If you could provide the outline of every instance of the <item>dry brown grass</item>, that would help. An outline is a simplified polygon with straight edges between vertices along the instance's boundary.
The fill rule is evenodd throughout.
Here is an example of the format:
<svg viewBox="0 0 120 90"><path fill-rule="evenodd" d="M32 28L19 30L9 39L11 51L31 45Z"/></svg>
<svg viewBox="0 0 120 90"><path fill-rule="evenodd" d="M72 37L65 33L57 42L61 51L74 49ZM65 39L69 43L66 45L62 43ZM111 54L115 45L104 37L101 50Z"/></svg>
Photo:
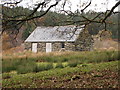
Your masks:
<svg viewBox="0 0 120 90"><path fill-rule="evenodd" d="M120 50L118 47L120 44L119 42L118 44L118 42L111 39L107 39L107 40L96 41L94 45L94 49L96 50L100 50L101 51L105 50L112 51L110 50L114 51L113 50L117 51Z"/></svg>
<svg viewBox="0 0 120 90"><path fill-rule="evenodd" d="M48 55L51 56L57 56L66 55L67 56L68 55L72 55L73 52L73 54L76 53L77 55L77 52L70 51L60 52L55 52L47 53L43 52L33 53L30 51L26 51L24 50L24 46L20 46L13 48L2 52L2 55L4 59L9 58L20 58L33 57L34 58L35 57ZM112 40L103 40L99 42L95 42L94 50L100 51L104 51L108 50L109 51L114 51L112 50L116 51L120 50L119 48L118 50L118 44L120 44L120 43L117 42Z"/></svg>
<svg viewBox="0 0 120 90"><path fill-rule="evenodd" d="M10 51L7 51L7 52L3 52L3 54L2 54L4 59L6 59L9 58L10 59L10 58L27 58L28 56L29 58L31 57L34 58L34 57L38 57L38 56L45 56L45 55L49 55L49 56L61 56L61 55L69 55L69 54L75 53L75 52L72 52L72 51L67 51L67 52L51 52L52 53L38 52L38 53L33 53L31 51L23 51L23 52L18 52L18 53L11 53ZM76 53L78 53L76 52Z"/></svg>

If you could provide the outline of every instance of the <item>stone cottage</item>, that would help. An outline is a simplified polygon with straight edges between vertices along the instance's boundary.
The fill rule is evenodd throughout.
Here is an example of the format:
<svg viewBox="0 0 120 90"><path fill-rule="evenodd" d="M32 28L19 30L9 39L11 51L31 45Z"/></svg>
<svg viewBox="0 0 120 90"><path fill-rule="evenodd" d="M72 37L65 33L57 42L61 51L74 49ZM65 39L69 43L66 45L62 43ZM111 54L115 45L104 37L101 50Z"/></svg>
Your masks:
<svg viewBox="0 0 120 90"><path fill-rule="evenodd" d="M87 29L83 29L83 26L79 26L79 27L71 25L67 26L63 26L47 27L37 27L25 41L25 47L27 50L31 50L33 52L44 52L61 51L87 51L92 49L93 45L93 41L92 36L88 33Z"/></svg>

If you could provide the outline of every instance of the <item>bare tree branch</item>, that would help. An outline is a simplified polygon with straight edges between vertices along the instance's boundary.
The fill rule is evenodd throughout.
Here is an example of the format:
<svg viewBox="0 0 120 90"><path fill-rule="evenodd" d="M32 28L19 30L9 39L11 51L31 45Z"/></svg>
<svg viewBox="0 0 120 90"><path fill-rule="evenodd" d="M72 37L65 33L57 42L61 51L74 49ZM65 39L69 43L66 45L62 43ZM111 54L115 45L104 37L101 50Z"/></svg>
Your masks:
<svg viewBox="0 0 120 90"><path fill-rule="evenodd" d="M99 13L96 15L91 19L90 18L85 16L84 13L84 12L91 4L92 0L90 0L90 2L84 7L85 8L80 11L83 13L80 13L77 15L71 11L68 11L64 10L64 8L66 4L66 0L65 0L63 4L63 10L61 11L66 12L64 13L70 16L70 18L73 18L77 16L82 18L84 20L79 20L73 21L75 20L71 21L64 21L65 23L72 24L78 24L79 22L79 25L83 25L83 24L87 25L91 23L100 23L105 24L105 28L106 28L106 24L109 23L105 20L112 15L113 13L115 14L120 12L114 12L114 9L120 5L120 1L119 1L113 6L111 10L108 11L107 9L106 13L100 12L102 13ZM45 15L49 12L51 8L57 5L58 5L58 1L55 1L57 2L53 4L48 7L46 11L42 12L43 13L37 16L35 16L35 14L41 6L42 9L43 7L46 3L45 2L39 3L38 3L36 8L28 15L24 15L23 13L23 15L11 16L11 17L4 14L6 18L3 19L3 23L5 27L3 30L4 32L4 29L9 28L11 27L9 23L13 23L15 24L11 26L16 26L20 24L20 25L25 22L31 20L32 20L43 17ZM19 0L21 1L16 2L14 3L19 3L23 0ZM101 16L104 15L106 16Z"/></svg>
<svg viewBox="0 0 120 90"><path fill-rule="evenodd" d="M83 11L91 5L91 1L93 0L90 0L89 4L85 6L85 8L81 10L81 12L85 12Z"/></svg>
<svg viewBox="0 0 120 90"><path fill-rule="evenodd" d="M114 5L110 11L103 20L102 22L103 22L110 16L111 16L115 8L119 6L120 5L120 1L118 1L115 5L115 7Z"/></svg>
<svg viewBox="0 0 120 90"><path fill-rule="evenodd" d="M21 1L11 2L4 3L4 5L12 5L10 4L15 5L16 5L22 2L24 0L19 0Z"/></svg>
<svg viewBox="0 0 120 90"><path fill-rule="evenodd" d="M40 3L39 3L32 13L27 17L29 17L33 16L35 12L38 12L36 11L40 8L41 4L42 6L46 3L44 2Z"/></svg>

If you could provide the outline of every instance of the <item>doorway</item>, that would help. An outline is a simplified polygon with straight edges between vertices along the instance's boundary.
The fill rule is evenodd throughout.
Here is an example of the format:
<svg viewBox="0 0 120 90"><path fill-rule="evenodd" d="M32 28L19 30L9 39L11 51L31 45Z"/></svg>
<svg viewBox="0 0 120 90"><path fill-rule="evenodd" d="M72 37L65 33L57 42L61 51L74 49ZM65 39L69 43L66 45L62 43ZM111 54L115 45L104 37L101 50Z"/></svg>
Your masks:
<svg viewBox="0 0 120 90"><path fill-rule="evenodd" d="M46 43L46 52L51 52L52 50L52 43Z"/></svg>
<svg viewBox="0 0 120 90"><path fill-rule="evenodd" d="M37 51L37 43L32 43L32 52L36 53Z"/></svg>

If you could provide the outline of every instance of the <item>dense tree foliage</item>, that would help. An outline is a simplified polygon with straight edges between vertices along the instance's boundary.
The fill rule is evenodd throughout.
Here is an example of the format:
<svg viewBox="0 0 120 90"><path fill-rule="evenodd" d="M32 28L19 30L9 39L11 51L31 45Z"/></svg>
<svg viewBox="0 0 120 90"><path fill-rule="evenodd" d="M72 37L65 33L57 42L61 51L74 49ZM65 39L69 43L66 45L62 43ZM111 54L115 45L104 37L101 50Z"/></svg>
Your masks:
<svg viewBox="0 0 120 90"><path fill-rule="evenodd" d="M80 25L80 22L79 23L75 23L79 20L79 21L85 20L81 17L81 13L78 11L77 11L73 13L75 15L71 16L60 13L58 13L50 11L48 13L41 18L36 19L28 21L25 22L23 26L24 28L24 29L22 36L24 41L37 26L52 26L67 25L72 24L76 25ZM23 15L24 18L24 15L29 14L33 11L27 8L19 7L13 8L3 7L3 11L4 15L3 16L3 21L6 16L17 18L19 18L19 15ZM107 19L107 22L106 29L111 31L113 35L112 37L115 38L119 37L118 36L118 15L113 15ZM88 29L90 33L90 34L94 35L98 33L98 31L104 29L104 25L103 25L100 23L90 23L88 27ZM82 16L88 17L92 19L93 17L94 19L93 14L96 15L97 15L102 12L98 12L90 11L92 12L82 13ZM43 11L41 12L37 12L33 15L39 15L45 12ZM17 26L15 26L13 25L11 29L11 30L15 31ZM71 20L72 22L72 23L70 22ZM102 16L101 17L102 19Z"/></svg>
<svg viewBox="0 0 120 90"><path fill-rule="evenodd" d="M112 33L112 38L117 39L118 37L118 15L116 14L117 15L112 15L112 16L108 18L107 22L108 22L106 25L106 29L111 31ZM104 29L104 25L102 25L98 23L93 23L89 25L88 29L90 33L90 34L95 35L99 32L99 31Z"/></svg>

